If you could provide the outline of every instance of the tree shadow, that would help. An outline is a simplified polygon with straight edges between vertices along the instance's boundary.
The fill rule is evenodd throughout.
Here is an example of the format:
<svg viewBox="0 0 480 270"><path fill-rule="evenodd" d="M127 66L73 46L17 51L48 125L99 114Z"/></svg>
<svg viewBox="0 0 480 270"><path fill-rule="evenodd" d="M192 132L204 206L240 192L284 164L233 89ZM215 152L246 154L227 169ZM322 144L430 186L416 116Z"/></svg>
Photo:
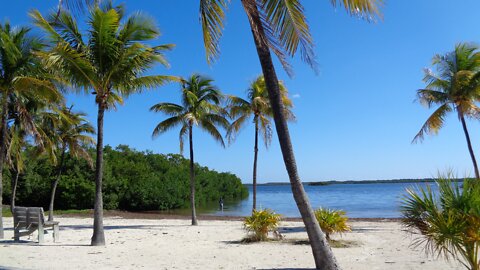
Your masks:
<svg viewBox="0 0 480 270"><path fill-rule="evenodd" d="M260 268L257 270L313 270L316 268Z"/></svg>
<svg viewBox="0 0 480 270"><path fill-rule="evenodd" d="M105 227L104 225L104 230L113 230L132 229L150 229L157 228L178 227L191 227L191 225L106 225ZM93 229L93 225L60 225L60 229L79 230L89 229Z"/></svg>
<svg viewBox="0 0 480 270"><path fill-rule="evenodd" d="M5 241L0 241L0 246L4 245L5 246L22 246L41 247L46 247L46 246L50 247L54 246L69 247L67 246L76 247L89 246L91 245L85 244L63 244L59 243L47 244L40 244L37 242L33 240L32 241L24 240L15 241L13 240L7 240ZM0 270L3 270L2 266L0 266Z"/></svg>
<svg viewBox="0 0 480 270"><path fill-rule="evenodd" d="M305 227L301 226L297 226L299 227L278 227L278 231L283 234L287 233L291 233L306 232L306 231Z"/></svg>

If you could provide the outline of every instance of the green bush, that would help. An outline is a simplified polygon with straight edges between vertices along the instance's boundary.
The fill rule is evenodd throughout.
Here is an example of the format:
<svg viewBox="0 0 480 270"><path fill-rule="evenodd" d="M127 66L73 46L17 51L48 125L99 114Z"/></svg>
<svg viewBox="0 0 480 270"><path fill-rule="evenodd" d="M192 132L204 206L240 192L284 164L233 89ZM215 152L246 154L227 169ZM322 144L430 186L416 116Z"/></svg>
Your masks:
<svg viewBox="0 0 480 270"><path fill-rule="evenodd" d="M322 230L326 235L327 240L330 240L330 235L333 233L341 233L351 231L351 227L348 224L348 218L345 211L328 209L324 208L320 208L314 211L316 218Z"/></svg>
<svg viewBox="0 0 480 270"><path fill-rule="evenodd" d="M124 145L113 148L107 145L104 150L104 170L103 185L104 205L105 209L117 209L134 211L149 210L164 210L188 207L190 191L189 184L189 161L181 156L171 154L167 155L155 154L149 151L137 151ZM64 171L57 190L56 205L55 209L93 209L94 193L94 172L84 160L75 159L67 154ZM25 172L20 176L16 199L17 205L48 207L51 189L51 184L55 176L56 168L48 159L27 159ZM196 202L198 206L217 201L222 197L226 200L242 199L248 196L248 190L235 175L228 173L220 173L201 166L195 163L196 183ZM4 173L5 184L4 203L9 204L11 195L10 172L6 169ZM91 153L94 159L95 152L92 148ZM34 151L30 148L25 151Z"/></svg>
<svg viewBox="0 0 480 270"><path fill-rule="evenodd" d="M269 209L265 209L261 210L254 210L251 216L245 218L244 223L244 227L249 233L253 233L250 238L250 240L255 241L264 241L268 239L268 233L276 230L279 224L281 217L281 215L275 213Z"/></svg>
<svg viewBox="0 0 480 270"><path fill-rule="evenodd" d="M415 190L411 189L407 189L407 194L404 198L401 208L403 216L402 223L414 234L419 236L414 242L415 246L424 246L427 253L434 255L444 255L447 259L452 257L464 265L467 269L476 270L480 269L480 260L478 257L478 251L480 248L480 185L477 179L473 180L465 180L462 188L450 175L438 180L439 192L433 192L429 186Z"/></svg>

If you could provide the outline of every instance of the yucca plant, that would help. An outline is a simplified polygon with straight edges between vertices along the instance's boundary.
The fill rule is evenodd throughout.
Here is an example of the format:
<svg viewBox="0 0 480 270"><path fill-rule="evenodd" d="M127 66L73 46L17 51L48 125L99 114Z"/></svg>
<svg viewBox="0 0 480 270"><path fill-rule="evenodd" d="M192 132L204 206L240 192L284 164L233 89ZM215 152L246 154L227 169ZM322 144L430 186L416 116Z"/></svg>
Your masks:
<svg viewBox="0 0 480 270"><path fill-rule="evenodd" d="M447 259L452 258L457 260L468 269L475 270L480 269L480 263L478 255L480 240L480 185L470 180L465 180L462 187L456 182L452 181L452 177L444 177L438 180L439 191L435 192L428 186L424 188L419 188L416 190L408 189L403 201L401 208L403 216L402 223L408 228L410 232L419 236L412 244L417 247L423 246L428 255L442 255Z"/></svg>
<svg viewBox="0 0 480 270"><path fill-rule="evenodd" d="M278 227L279 223L281 219L281 215L277 214L273 211L269 209L263 209L259 210L253 210L252 215L245 218L244 223L244 227L249 233L253 233L250 238L250 240L255 241L266 241L268 238L268 233L275 231Z"/></svg>
<svg viewBox="0 0 480 270"><path fill-rule="evenodd" d="M314 211L317 220L323 232L325 233L327 240L330 240L330 235L333 233L341 233L351 231L351 227L348 224L348 218L345 211L340 210L336 210L324 208L319 208Z"/></svg>

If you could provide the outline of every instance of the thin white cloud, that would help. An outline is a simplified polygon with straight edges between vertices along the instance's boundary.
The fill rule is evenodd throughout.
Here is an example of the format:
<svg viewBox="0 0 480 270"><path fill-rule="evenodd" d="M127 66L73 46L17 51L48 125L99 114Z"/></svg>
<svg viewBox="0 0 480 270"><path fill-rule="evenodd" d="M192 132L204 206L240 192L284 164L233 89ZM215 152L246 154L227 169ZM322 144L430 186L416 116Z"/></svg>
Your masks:
<svg viewBox="0 0 480 270"><path fill-rule="evenodd" d="M300 94L294 94L290 97L293 99L297 99L301 97Z"/></svg>

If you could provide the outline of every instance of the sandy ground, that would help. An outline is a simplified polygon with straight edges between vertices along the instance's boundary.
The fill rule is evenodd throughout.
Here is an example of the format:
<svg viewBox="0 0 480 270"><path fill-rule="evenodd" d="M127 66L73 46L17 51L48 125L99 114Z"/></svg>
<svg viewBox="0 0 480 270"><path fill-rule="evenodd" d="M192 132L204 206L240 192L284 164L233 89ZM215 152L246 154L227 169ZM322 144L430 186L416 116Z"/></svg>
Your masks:
<svg viewBox="0 0 480 270"><path fill-rule="evenodd" d="M189 226L189 220L163 219L159 220L145 219L130 219L107 217L104 221L107 244L105 247L89 247L92 231L92 218L57 218L61 226L60 242L54 244L51 233L45 236L45 243L41 246L34 242L36 236L22 238L22 243L13 243L12 218L6 218L6 239L0 242L0 269L313 269L314 265L310 247L305 244L306 234L301 222L282 222L281 231L286 240L261 243L244 244L239 242L245 235L241 221L217 220L200 221L200 225L196 227ZM463 269L459 264L429 257L420 249L410 248L411 236L404 231L398 222L372 222L356 221L352 223L353 231L342 236L334 236L334 239L353 242L350 247L333 249L338 260L343 269L420 269L424 270Z"/></svg>

